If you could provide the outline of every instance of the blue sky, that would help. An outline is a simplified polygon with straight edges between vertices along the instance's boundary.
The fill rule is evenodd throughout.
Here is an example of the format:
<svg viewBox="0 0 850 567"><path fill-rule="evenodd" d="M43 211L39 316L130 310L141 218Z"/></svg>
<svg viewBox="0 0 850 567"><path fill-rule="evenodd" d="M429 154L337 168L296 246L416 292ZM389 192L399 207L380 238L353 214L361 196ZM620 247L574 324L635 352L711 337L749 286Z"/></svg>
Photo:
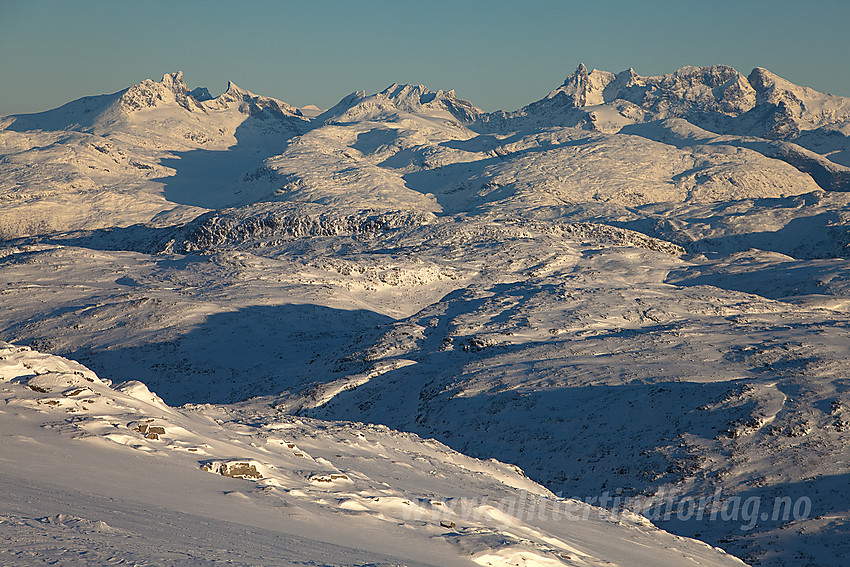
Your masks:
<svg viewBox="0 0 850 567"><path fill-rule="evenodd" d="M641 75L664 74L686 65L728 64L747 74L755 66L764 66L793 82L850 97L850 0L716 0L709 2L690 0L505 1L370 1L302 0L298 2L242 1L0 0L0 115L44 110L86 95L114 92L147 78L159 79L166 72L183 70L189 87L207 86L215 96L224 90L228 79L255 93L273 96L296 105L330 106L352 90L375 92L392 83L421 83L433 89L455 89L458 95L487 110L519 108L557 87L578 64L617 72L632 66Z"/></svg>

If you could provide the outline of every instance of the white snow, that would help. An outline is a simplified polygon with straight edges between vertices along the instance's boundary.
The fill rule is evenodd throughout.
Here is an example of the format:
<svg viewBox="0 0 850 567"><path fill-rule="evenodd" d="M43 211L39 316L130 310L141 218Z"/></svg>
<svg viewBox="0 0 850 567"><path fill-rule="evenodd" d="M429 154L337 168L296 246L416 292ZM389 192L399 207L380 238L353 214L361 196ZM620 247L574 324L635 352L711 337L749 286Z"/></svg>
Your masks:
<svg viewBox="0 0 850 567"><path fill-rule="evenodd" d="M797 86L759 67L747 76L727 66L688 67L658 78L580 68L559 89L516 112L485 113L452 92L396 83L376 94L352 93L328 110L293 106L233 85L214 99L205 88L190 90L179 72L35 115L0 117L0 341L0 409L4 503L0 504L0 563L281 564L727 565L741 562L710 547L715 544L756 565L844 565L847 557L850 402L847 386L850 298L847 282L850 239L850 101ZM719 516L691 517L676 506L701 501L727 506ZM785 500L801 514L773 516Z"/></svg>
<svg viewBox="0 0 850 567"><path fill-rule="evenodd" d="M684 556L701 565L737 565L739 561L698 542L676 538L649 525L592 517L566 525L522 520L497 508L512 499L533 497L551 505L559 500L506 465L467 458L440 444L377 426L340 422L322 422L288 417L261 403L236 406L189 406L178 409L163 405L139 383L114 389L87 369L71 361L0 342L0 382L4 404L0 414L3 431L0 465L5 496L0 507L0 533L5 541L0 558L8 566L40 563L87 564L123 561L183 564L295 564L308 559L328 566L368 560L382 565L401 561L413 565L513 565L520 560L526 565L678 565ZM480 502L483 509L464 515L460 502ZM602 540L606 545L587 545Z"/></svg>

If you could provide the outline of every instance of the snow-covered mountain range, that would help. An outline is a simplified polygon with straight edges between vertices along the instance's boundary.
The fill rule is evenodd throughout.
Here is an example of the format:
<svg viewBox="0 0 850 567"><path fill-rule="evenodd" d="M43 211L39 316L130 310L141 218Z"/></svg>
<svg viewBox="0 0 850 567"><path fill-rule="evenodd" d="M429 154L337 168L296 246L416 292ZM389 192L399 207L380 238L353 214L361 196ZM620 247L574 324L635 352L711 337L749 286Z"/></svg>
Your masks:
<svg viewBox="0 0 850 567"><path fill-rule="evenodd" d="M9 562L50 556L81 533L105 553L145 558L146 541L161 538L185 552L187 541L151 530L119 544L120 517L106 518L97 498L122 497L121 514L135 513L149 495L124 474L143 452L167 485L147 521L194 513L209 547L222 529L269 528L273 509L290 509L293 525L256 535L262 550L276 537L303 538L304 551L285 557L292 565L315 553L327 564L405 561L409 564L682 565L682 553L707 566L738 561L690 540L676 539L632 514L573 526L543 512L537 523L483 509L475 518L411 520L403 507L428 501L426 508L483 497L508 502L531 492L555 510L564 495L599 504L604 494L632 500L674 494L639 510L664 530L703 540L759 565L846 565L850 502L843 488L850 473L850 352L850 99L799 87L759 67L746 76L727 66L689 67L656 78L586 69L582 64L558 89L517 111L486 113L453 92L395 84L376 94L354 92L329 109L301 108L230 85L218 98L174 72L110 95L87 97L39 114L0 117L0 339L4 345L5 385L3 469L35 495L42 481L68 506L88 507L90 518L39 499L0 508L0 533L15 544ZM111 481L75 500L73 477L38 473L51 465L32 445L104 463ZM191 510L177 487L198 484L196 496L233 509L228 526L208 523L211 513ZM374 532L391 530L408 548L359 543L347 525L353 516ZM707 501L730 503L723 517L677 513L688 502ZM248 544L220 560L259 561ZM51 549L26 543L44 530L59 542ZM312 462L307 468L290 455L296 442ZM802 506L790 515L769 506L785 501ZM211 471L260 478L224 479L199 473ZM116 389L98 377L135 383ZM316 539L316 526L334 527Z"/></svg>

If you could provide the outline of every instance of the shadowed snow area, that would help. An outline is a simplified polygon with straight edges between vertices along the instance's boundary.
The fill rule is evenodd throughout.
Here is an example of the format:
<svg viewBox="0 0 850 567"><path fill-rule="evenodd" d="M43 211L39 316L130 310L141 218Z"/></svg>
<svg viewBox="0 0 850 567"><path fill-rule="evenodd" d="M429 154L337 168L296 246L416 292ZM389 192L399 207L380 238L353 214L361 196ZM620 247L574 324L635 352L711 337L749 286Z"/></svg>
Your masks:
<svg viewBox="0 0 850 567"><path fill-rule="evenodd" d="M299 109L230 84L220 97L186 86L179 72L35 115L0 117L0 336L0 468L5 499L0 508L0 563L278 564L353 565L688 565L841 566L848 564L850 429L850 300L848 250L850 243L850 100L799 87L759 67L746 76L727 66L689 67L657 78L581 67L546 97L514 112L485 113L452 92L398 84L374 94L353 92L329 110Z"/></svg>
<svg viewBox="0 0 850 567"><path fill-rule="evenodd" d="M296 377L303 374L329 351L353 339L360 331L390 321L388 317L364 310L344 310L306 304L298 305L252 306L235 312L225 311L210 315L201 323L172 340L125 347L111 346L95 353L86 348L71 356L96 369L102 368L125 379L141 380L172 403L179 404L201 400L217 403L237 401L256 395L262 395L299 385ZM256 358L245 359L247 353L255 353Z"/></svg>
<svg viewBox="0 0 850 567"><path fill-rule="evenodd" d="M514 466L466 457L437 442L380 426L341 422L320 422L283 415L264 403L170 408L138 381L112 385L78 363L0 342L0 392L5 402L0 414L3 430L0 483L9 495L0 505L0 534L5 540L0 556L6 566L39 563L87 564L131 561L175 565L350 565L507 565L519 561L527 565L678 565L685 558L703 565L740 565L740 561L703 543L667 534L634 514L615 514L558 497L529 480ZM569 535L546 513L538 519L517 509L518 502L571 512Z"/></svg>
<svg viewBox="0 0 850 567"><path fill-rule="evenodd" d="M173 157L164 157L159 164L174 172L151 180L163 183L163 196L167 201L187 205L212 209L243 204L249 204L268 197L268 191L261 189L252 191L245 186L245 180L263 174L256 172L257 164L269 157L279 154L286 146L289 138L304 129L303 119L294 124L286 123L281 124L277 118L260 115L258 118L250 117L236 127L233 133L235 144L223 148L205 149L209 142L202 143L201 148L175 153Z"/></svg>

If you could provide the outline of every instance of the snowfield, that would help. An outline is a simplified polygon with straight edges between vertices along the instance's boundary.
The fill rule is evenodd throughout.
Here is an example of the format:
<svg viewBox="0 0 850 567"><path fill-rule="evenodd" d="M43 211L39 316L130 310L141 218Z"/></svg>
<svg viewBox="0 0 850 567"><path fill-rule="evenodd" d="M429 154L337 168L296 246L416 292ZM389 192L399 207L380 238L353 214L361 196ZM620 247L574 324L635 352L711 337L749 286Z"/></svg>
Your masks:
<svg viewBox="0 0 850 567"><path fill-rule="evenodd" d="M476 565L680 565L683 560L706 566L741 565L740 561L704 543L667 534L640 517L618 514L560 498L525 477L515 466L465 457L442 444L381 426L347 422L324 422L287 416L260 402L227 406L193 405L172 409L140 382L132 381L113 386L77 362L0 342L0 383L4 406L0 411L4 500L0 508L0 530L4 543L0 558L4 565L60 564L279 565ZM532 504L534 511L557 508L574 519L555 522L550 515L524 512Z"/></svg>
<svg viewBox="0 0 850 567"><path fill-rule="evenodd" d="M18 565L45 563L408 565L788 565L842 566L848 563L850 444L850 273L850 100L799 87L761 68L746 76L729 67L688 67L658 78L580 68L547 96L517 111L486 113L451 92L397 84L375 94L351 93L331 109L301 108L230 85L220 97L186 86L179 72L35 115L0 117L0 408L4 502L0 506L0 563Z"/></svg>

